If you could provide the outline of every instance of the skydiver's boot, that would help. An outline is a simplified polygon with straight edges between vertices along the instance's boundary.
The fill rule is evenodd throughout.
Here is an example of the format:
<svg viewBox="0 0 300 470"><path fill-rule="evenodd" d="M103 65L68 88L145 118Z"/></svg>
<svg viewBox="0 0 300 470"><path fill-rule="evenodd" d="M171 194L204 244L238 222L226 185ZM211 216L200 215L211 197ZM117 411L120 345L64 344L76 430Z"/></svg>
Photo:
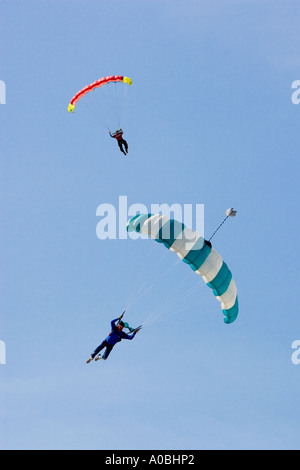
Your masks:
<svg viewBox="0 0 300 470"><path fill-rule="evenodd" d="M96 356L95 360L96 362L100 360L102 357L100 353L98 356Z"/></svg>
<svg viewBox="0 0 300 470"><path fill-rule="evenodd" d="M88 364L93 361L93 359L91 356L86 362L86 364Z"/></svg>

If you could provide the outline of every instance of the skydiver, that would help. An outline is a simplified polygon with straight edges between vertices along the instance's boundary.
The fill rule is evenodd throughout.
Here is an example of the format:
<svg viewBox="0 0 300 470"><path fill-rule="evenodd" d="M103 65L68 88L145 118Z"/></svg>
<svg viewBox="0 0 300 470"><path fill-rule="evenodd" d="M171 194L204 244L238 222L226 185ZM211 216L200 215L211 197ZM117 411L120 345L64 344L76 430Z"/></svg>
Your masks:
<svg viewBox="0 0 300 470"><path fill-rule="evenodd" d="M114 346L123 339L133 340L137 332L142 328L140 327L133 329L128 326L128 325L121 321L122 317L123 317L124 313L117 319L111 321L111 332L107 337L95 350L90 357L86 362L88 364L94 360L98 361L101 359L106 360L111 352ZM129 335L122 331L125 326L129 328L133 333ZM102 349L106 348L106 349L103 355L99 354Z"/></svg>
<svg viewBox="0 0 300 470"><path fill-rule="evenodd" d="M128 145L126 141L126 140L123 139L123 131L120 127L120 129L115 132L116 133L111 133L111 131L109 131L109 133L111 137L116 139L118 143L120 150L125 154L123 155L127 155L128 151ZM123 147L124 145L124 149Z"/></svg>

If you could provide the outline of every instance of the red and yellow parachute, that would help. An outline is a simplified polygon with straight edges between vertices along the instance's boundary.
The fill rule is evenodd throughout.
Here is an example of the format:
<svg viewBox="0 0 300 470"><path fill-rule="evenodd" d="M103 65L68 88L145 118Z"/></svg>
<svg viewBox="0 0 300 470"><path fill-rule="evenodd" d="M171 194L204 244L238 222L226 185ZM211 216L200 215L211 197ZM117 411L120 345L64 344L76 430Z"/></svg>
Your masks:
<svg viewBox="0 0 300 470"><path fill-rule="evenodd" d="M76 103L84 96L89 92L93 91L95 89L107 84L121 82L129 84L127 85L132 85L132 81L130 78L118 75L113 76L103 77L90 84L86 86L76 93L76 94L72 99L68 107L68 111L71 113L74 111Z"/></svg>

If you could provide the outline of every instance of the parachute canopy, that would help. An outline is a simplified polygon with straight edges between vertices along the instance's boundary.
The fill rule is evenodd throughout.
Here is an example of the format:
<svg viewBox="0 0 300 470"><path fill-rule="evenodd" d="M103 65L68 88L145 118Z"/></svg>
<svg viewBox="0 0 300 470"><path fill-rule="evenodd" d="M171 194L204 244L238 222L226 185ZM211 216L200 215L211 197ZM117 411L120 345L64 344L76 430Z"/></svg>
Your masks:
<svg viewBox="0 0 300 470"><path fill-rule="evenodd" d="M111 83L115 83L119 82L127 84L131 86L132 85L132 81L130 78L118 75L113 76L103 77L92 83L86 86L76 93L76 94L72 99L68 107L68 111L71 113L74 111L76 103L89 92L93 91L95 89L108 84Z"/></svg>
<svg viewBox="0 0 300 470"><path fill-rule="evenodd" d="M212 248L211 244L197 233L180 222L162 215L141 214L132 218L127 225L127 232L135 231L144 235L148 235L157 242L162 243L171 251L176 253L181 260L189 265L195 273L201 276L206 284L212 289L215 296L220 301L226 324L233 323L237 318L239 309L236 284L228 267L219 254Z"/></svg>

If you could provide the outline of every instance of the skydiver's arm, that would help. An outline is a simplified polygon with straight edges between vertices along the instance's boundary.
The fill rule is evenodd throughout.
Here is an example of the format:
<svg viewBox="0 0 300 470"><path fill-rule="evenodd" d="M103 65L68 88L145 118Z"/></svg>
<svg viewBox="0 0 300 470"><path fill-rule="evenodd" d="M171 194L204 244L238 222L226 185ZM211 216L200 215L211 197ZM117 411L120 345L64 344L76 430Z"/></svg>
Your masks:
<svg viewBox="0 0 300 470"><path fill-rule="evenodd" d="M123 339L133 340L137 332L136 330L132 335L124 334L124 336L122 336L122 340Z"/></svg>
<svg viewBox="0 0 300 470"><path fill-rule="evenodd" d="M114 329L112 328L116 327L116 322L119 321L119 317L116 319L111 321L111 328Z"/></svg>

